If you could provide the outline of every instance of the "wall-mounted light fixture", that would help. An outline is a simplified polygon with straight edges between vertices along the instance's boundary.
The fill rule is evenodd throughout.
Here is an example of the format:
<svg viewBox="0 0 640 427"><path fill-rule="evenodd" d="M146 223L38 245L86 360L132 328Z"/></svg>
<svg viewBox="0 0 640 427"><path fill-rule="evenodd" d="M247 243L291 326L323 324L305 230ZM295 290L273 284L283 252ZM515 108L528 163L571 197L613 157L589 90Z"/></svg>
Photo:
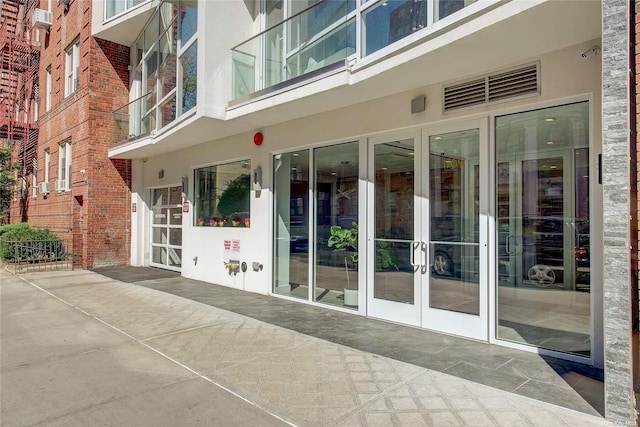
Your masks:
<svg viewBox="0 0 640 427"><path fill-rule="evenodd" d="M261 191L262 179L262 171L261 167L258 167L252 170L252 187L254 191L259 192Z"/></svg>
<svg viewBox="0 0 640 427"><path fill-rule="evenodd" d="M181 178L182 192L182 197L184 197L186 198L188 194L188 177L185 176Z"/></svg>
<svg viewBox="0 0 640 427"><path fill-rule="evenodd" d="M158 173L158 177L159 179L163 179L164 177L164 171L162 168Z"/></svg>

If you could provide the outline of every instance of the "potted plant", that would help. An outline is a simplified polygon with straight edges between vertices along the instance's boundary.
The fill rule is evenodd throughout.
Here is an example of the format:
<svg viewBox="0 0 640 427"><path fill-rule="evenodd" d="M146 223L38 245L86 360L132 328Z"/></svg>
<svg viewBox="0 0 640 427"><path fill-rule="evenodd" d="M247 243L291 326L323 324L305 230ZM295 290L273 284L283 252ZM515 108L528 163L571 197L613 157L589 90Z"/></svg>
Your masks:
<svg viewBox="0 0 640 427"><path fill-rule="evenodd" d="M358 261L358 223L352 222L353 228L345 229L338 225L331 226L330 232L331 234L328 240L328 247L334 247L333 252L345 252L344 257L344 263L347 281L347 285L344 291L344 304L347 306L358 306L358 295L357 282L355 289L351 289L351 285L348 262L348 257L356 265Z"/></svg>
<svg viewBox="0 0 640 427"><path fill-rule="evenodd" d="M209 221L209 225L213 227L217 226L218 219L215 217L211 217Z"/></svg>
<svg viewBox="0 0 640 427"><path fill-rule="evenodd" d="M231 217L232 226L234 227L238 227L241 222L241 218L239 215L235 215Z"/></svg>
<svg viewBox="0 0 640 427"><path fill-rule="evenodd" d="M334 252L345 252L344 261L347 282L347 286L344 290L344 304L348 306L358 306L358 289L351 289L351 284L348 263L348 257L355 265L358 261L358 223L352 222L353 228L345 229L337 225L331 226L331 234L328 240L328 246L334 248ZM376 271L380 271L392 267L399 271L397 263L397 257L389 242L381 241L377 243L375 251L375 261Z"/></svg>
<svg viewBox="0 0 640 427"><path fill-rule="evenodd" d="M204 224L204 219L200 217L200 218L197 219L196 224L198 226L203 226Z"/></svg>
<svg viewBox="0 0 640 427"><path fill-rule="evenodd" d="M249 228L250 226L250 218L248 217L244 219L244 221L245 227Z"/></svg>
<svg viewBox="0 0 640 427"><path fill-rule="evenodd" d="M220 217L218 225L220 227L224 227L227 220L227 219L224 215Z"/></svg>

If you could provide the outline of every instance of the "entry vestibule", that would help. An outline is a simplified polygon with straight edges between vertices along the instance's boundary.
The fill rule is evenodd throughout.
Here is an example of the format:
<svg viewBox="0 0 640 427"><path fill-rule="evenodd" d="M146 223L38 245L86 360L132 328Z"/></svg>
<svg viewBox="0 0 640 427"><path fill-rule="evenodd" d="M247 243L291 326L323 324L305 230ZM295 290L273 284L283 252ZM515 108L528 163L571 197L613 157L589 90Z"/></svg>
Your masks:
<svg viewBox="0 0 640 427"><path fill-rule="evenodd" d="M591 359L593 331L591 282L590 209L589 102L578 103L394 132L346 143L274 155L274 294L356 310L365 315L476 339L530 346Z"/></svg>

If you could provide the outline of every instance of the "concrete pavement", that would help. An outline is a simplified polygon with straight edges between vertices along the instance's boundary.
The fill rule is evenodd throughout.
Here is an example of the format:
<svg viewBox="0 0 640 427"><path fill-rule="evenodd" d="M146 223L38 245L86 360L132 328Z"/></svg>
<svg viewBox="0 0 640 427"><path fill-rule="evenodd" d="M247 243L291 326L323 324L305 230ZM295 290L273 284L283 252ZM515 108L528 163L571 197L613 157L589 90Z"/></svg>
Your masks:
<svg viewBox="0 0 640 427"><path fill-rule="evenodd" d="M4 426L48 425L181 426L239 425L362 426L597 426L612 425L601 418L518 395L425 368L340 345L171 294L114 280L87 270L29 273L19 277L3 270L0 274L0 423Z"/></svg>

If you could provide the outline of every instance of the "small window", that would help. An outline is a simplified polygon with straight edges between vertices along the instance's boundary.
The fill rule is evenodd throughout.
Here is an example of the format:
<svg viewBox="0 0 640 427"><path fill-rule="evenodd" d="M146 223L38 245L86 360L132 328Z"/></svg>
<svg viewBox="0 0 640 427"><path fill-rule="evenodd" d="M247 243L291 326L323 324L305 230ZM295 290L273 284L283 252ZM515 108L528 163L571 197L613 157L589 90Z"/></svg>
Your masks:
<svg viewBox="0 0 640 427"><path fill-rule="evenodd" d="M79 81L80 56L79 45L79 39L76 39L66 50L65 83L65 96L72 94L77 89Z"/></svg>
<svg viewBox="0 0 640 427"><path fill-rule="evenodd" d="M71 184L71 141L60 144L59 151L58 179L56 183L56 190L61 191L66 191L71 189Z"/></svg>
<svg viewBox="0 0 640 427"><path fill-rule="evenodd" d="M46 67L46 88L45 111L49 111L51 109L52 101L52 81L51 66Z"/></svg>
<svg viewBox="0 0 640 427"><path fill-rule="evenodd" d="M38 184L37 180L38 176L38 163L37 158L34 157L32 161L33 166L32 179L32 197L37 197L37 192Z"/></svg>
<svg viewBox="0 0 640 427"><path fill-rule="evenodd" d="M207 167L195 170L195 196L194 225L199 226L224 227L250 227L250 190L251 170L249 160Z"/></svg>
<svg viewBox="0 0 640 427"><path fill-rule="evenodd" d="M49 149L45 149L45 155L44 176L44 182L49 182L50 176L50 171L51 157Z"/></svg>

